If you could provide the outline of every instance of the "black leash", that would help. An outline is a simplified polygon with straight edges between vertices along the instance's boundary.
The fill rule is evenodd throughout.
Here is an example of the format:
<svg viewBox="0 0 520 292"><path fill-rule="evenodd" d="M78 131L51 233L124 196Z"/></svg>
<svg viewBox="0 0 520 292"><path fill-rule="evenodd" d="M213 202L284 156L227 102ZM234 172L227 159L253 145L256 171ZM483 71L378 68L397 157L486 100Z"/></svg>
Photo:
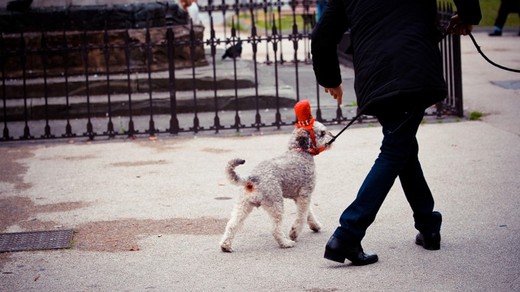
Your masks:
<svg viewBox="0 0 520 292"><path fill-rule="evenodd" d="M480 47L476 41L474 37L470 32L469 34L468 34L477 50L484 59L489 63L494 66L504 70L513 72L520 73L520 70L516 69L509 68L498 64L489 59L482 51Z"/></svg>
<svg viewBox="0 0 520 292"><path fill-rule="evenodd" d="M483 52L480 47L471 33L468 34L479 54L489 63L494 66L504 70L513 72L518 73L520 73L520 70L516 69L509 68L498 64L489 59ZM357 115L336 135L328 142L327 141L326 146L328 146L333 143L336 139L338 137L347 129L358 119L363 115L363 109L361 109ZM441 40L445 38L449 33L448 32L444 32L442 37Z"/></svg>
<svg viewBox="0 0 520 292"><path fill-rule="evenodd" d="M362 116L363 112L363 110L360 110L359 112L346 126L336 135L328 142L327 141L326 146L328 146L332 144L336 139L338 137L348 128L359 118Z"/></svg>

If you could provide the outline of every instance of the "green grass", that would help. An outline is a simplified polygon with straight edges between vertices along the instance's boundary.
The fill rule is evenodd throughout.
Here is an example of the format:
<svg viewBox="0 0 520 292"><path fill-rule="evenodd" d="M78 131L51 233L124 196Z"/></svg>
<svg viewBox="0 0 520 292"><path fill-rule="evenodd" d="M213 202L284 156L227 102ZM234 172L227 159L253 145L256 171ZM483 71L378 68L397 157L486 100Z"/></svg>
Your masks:
<svg viewBox="0 0 520 292"><path fill-rule="evenodd" d="M483 115L483 113L476 111L474 111L469 114L469 120L473 121L477 120L481 120L481 119Z"/></svg>
<svg viewBox="0 0 520 292"><path fill-rule="evenodd" d="M490 27L494 26L495 19L500 5L500 0L480 0L480 3L482 15L482 19L479 25L481 27ZM505 27L511 27L517 29L520 25L520 18L517 13L511 13L508 17L506 22ZM453 1L451 0L446 1L453 3Z"/></svg>
<svg viewBox="0 0 520 292"><path fill-rule="evenodd" d="M490 27L494 26L495 19L500 5L500 0L480 0L480 3L482 15L482 19L478 27ZM235 22L235 26L242 31L250 30L251 24L251 20L249 12L241 12L238 26ZM265 28L266 20L267 22L269 30L273 27L269 15L267 21L263 11L257 14L257 19L255 19L257 29L260 31ZM508 16L505 26L516 29L520 27L520 16L516 13L510 13ZM285 15L281 17L282 25L281 30L288 30L292 29L293 21L292 15ZM303 19L297 14L296 22L300 31L303 27ZM279 21L277 12L274 12L277 29L280 30L279 25ZM453 0L440 0L437 2L446 2L454 4ZM231 28L231 16L227 16L228 21L227 24ZM236 16L234 16L235 20L236 23Z"/></svg>
<svg viewBox="0 0 520 292"><path fill-rule="evenodd" d="M242 31L246 31L250 30L252 26L250 12L241 12L240 15L239 21L238 23L235 15L227 17L227 26L230 27L232 26L232 19L234 19L235 29ZM278 17L278 13L274 13L274 19L278 31L283 31L292 30L294 20L292 15L284 15L280 18ZM259 12L255 17L255 23L258 32L262 32L265 30L266 24L269 31L271 31L272 27L272 16L268 15L267 18L263 12ZM300 32L303 28L303 20L300 15L296 15L296 23ZM280 21L281 23L281 30L280 27Z"/></svg>

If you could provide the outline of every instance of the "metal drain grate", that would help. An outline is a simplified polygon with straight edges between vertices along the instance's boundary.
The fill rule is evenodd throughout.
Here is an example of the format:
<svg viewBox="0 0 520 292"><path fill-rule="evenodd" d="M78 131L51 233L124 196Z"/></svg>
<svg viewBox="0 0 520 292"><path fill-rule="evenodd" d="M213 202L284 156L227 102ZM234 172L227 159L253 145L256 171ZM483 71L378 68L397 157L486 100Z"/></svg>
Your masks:
<svg viewBox="0 0 520 292"><path fill-rule="evenodd" d="M6 233L0 233L0 252L7 252L20 251L35 250L58 249L69 248L71 244L73 233L73 229L69 229L65 230L40 231L32 232Z"/></svg>

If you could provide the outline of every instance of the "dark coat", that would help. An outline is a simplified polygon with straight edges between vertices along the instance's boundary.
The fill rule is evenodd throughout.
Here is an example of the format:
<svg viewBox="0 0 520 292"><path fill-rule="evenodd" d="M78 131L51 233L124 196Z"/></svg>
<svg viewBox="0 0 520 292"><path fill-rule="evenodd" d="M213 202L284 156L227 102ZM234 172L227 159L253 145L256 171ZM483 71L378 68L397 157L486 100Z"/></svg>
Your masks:
<svg viewBox="0 0 520 292"><path fill-rule="evenodd" d="M355 75L355 89L359 108L366 114L377 114L387 110L412 108L419 106L425 108L445 98L447 94L446 84L443 78L441 55L438 46L440 35L437 23L437 9L435 0L331 0L324 14L313 31L311 49L313 60L313 67L319 84L325 87L337 87L341 82L340 70L336 51L336 47L346 31L350 29ZM460 17L466 22L477 24L481 19L478 0L459 0L464 3L458 6Z"/></svg>

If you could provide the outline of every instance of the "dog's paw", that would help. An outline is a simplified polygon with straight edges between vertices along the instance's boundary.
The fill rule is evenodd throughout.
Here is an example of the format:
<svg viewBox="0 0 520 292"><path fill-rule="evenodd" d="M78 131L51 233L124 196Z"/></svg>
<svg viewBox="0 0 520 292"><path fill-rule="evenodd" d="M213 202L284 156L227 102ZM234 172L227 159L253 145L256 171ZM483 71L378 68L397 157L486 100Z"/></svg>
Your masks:
<svg viewBox="0 0 520 292"><path fill-rule="evenodd" d="M224 252L230 253L234 251L233 250L230 246L221 245L220 248L221 246L221 251Z"/></svg>
<svg viewBox="0 0 520 292"><path fill-rule="evenodd" d="M312 222L314 223L309 223L309 227L312 231L317 232L319 232L321 229L322 228L320 223L316 222Z"/></svg>
<svg viewBox="0 0 520 292"><path fill-rule="evenodd" d="M296 241L297 237L298 239L299 234L294 227L290 230L289 235L290 239L294 241Z"/></svg>
<svg viewBox="0 0 520 292"><path fill-rule="evenodd" d="M225 241L221 243L220 246L222 252L226 252L229 253L233 252L233 250L231 246L231 244L232 243Z"/></svg>
<svg viewBox="0 0 520 292"><path fill-rule="evenodd" d="M295 246L296 242L292 240L284 240L283 242L279 244L281 248L291 248Z"/></svg>

